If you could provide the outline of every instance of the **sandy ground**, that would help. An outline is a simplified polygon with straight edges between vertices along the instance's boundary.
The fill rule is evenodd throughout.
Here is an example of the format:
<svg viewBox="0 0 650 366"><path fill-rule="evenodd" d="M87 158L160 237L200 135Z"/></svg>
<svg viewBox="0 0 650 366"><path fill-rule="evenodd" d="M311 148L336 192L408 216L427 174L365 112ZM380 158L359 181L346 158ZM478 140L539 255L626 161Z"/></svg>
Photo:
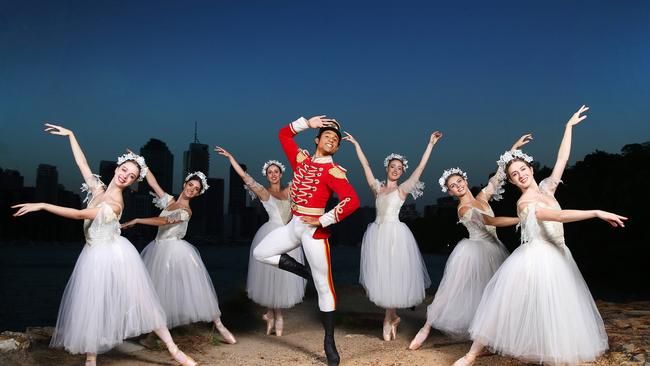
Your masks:
<svg viewBox="0 0 650 366"><path fill-rule="evenodd" d="M282 337L264 335L265 324L261 317L264 310L248 301L242 294L239 299L222 305L224 323L237 337L238 343L234 345L223 344L208 324L198 324L174 329L172 333L180 347L202 365L326 365L322 345L322 329L319 322L314 290L308 292L306 301L292 309L285 311L285 331ZM337 294L339 300L337 318L336 341L342 360L341 365L371 365L375 366L420 365L449 365L467 351L470 343L454 340L434 330L420 350L411 351L406 348L425 319L426 306L431 300L430 296L414 310L402 310L398 312L402 319L395 341L385 342L381 337L383 311L375 306L366 299L360 287L352 286L338 289ZM599 302L598 306L605 320L610 342L610 350L596 361L594 365L643 365L650 348L650 302L619 304ZM82 365L85 357L47 348L47 340L36 341L28 351L0 355L0 365ZM128 343L125 351L114 350L99 357L97 365L176 365L163 348L146 349L136 346L138 339ZM524 363L497 355L491 355L480 358L476 365L524 365Z"/></svg>

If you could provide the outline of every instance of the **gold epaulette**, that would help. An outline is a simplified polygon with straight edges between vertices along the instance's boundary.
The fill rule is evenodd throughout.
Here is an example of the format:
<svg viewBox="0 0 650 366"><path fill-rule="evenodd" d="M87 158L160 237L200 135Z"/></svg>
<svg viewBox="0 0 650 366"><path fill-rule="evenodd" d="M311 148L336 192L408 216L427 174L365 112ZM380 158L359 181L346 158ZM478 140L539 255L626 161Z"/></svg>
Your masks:
<svg viewBox="0 0 650 366"><path fill-rule="evenodd" d="M347 180L346 174L346 170L342 167L338 165L336 165L328 170L329 174L339 179L345 179Z"/></svg>
<svg viewBox="0 0 650 366"><path fill-rule="evenodd" d="M301 163L302 162L309 156L307 151L305 150L299 150L298 155L297 153L296 159L297 163Z"/></svg>

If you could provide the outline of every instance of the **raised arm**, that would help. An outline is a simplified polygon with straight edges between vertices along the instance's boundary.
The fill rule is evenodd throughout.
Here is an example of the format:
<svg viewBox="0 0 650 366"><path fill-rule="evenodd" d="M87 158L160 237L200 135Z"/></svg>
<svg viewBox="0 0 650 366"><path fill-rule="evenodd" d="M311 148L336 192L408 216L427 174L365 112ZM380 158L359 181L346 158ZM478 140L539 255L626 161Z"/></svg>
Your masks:
<svg viewBox="0 0 650 366"><path fill-rule="evenodd" d="M333 123L334 119L329 119L324 115L311 117L308 121L303 116L280 129L278 136L282 147L288 160L292 167L292 170L295 169L299 162L299 155L301 151L294 139L295 135L309 128L319 128L329 126Z"/></svg>
<svg viewBox="0 0 650 366"><path fill-rule="evenodd" d="M430 139L418 165L413 171L410 176L405 182L400 185L400 195L402 199L405 199L407 195L411 192L412 188L417 185L430 156L433 148L437 143L440 138L444 135L440 131L435 131L430 135Z"/></svg>
<svg viewBox="0 0 650 366"><path fill-rule="evenodd" d="M54 135L68 136L75 161L79 169L84 180L88 186L94 186L94 181L92 172L88 164L84 154L72 131L61 126L45 123L45 127L44 131Z"/></svg>
<svg viewBox="0 0 650 366"><path fill-rule="evenodd" d="M262 201L266 202L269 198L270 194L267 189L260 184L255 181L250 175L246 173L236 160L234 156L223 148L216 145L214 151L223 156L228 158L233 168L236 172L242 179L248 188L259 197Z"/></svg>
<svg viewBox="0 0 650 366"><path fill-rule="evenodd" d="M587 116L582 114L589 110L589 107L584 105L576 112L575 112L567 123L565 129L558 153L557 159L552 172L551 177L553 181L560 181L564 170L568 161L570 154L572 138L572 128L583 120L587 118Z"/></svg>
<svg viewBox="0 0 650 366"><path fill-rule="evenodd" d="M363 168L367 183L373 192L377 194L376 180L371 169L367 159L359 143L352 135L347 132L344 132L346 136L342 139L348 141L354 145L359 160Z"/></svg>
<svg viewBox="0 0 650 366"><path fill-rule="evenodd" d="M494 175L488 180L488 184L480 191L476 198L486 202L492 199L497 200L502 199L501 195L504 191L502 187L507 177L506 174L500 165ZM533 135L529 133L521 136L511 147L510 151L518 150L529 142L533 140Z"/></svg>
<svg viewBox="0 0 650 366"><path fill-rule="evenodd" d="M467 220L482 224L487 225L498 227L504 227L516 225L520 221L518 217L495 217L485 214L478 210L474 209L474 211L470 205L466 205L461 207L459 211L459 216L461 220Z"/></svg>

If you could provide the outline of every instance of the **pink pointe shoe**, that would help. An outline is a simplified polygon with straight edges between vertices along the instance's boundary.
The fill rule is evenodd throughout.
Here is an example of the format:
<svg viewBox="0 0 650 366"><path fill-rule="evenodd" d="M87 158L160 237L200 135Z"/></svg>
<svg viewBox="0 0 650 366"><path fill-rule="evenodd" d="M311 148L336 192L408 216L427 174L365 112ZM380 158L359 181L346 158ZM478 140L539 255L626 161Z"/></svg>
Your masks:
<svg viewBox="0 0 650 366"><path fill-rule="evenodd" d="M275 333L277 337L282 336L283 330L283 319L282 317L278 317L275 321Z"/></svg>
<svg viewBox="0 0 650 366"><path fill-rule="evenodd" d="M230 344L234 344L238 342L236 340L235 338L231 332L222 324L220 320L218 320L214 322L214 323L217 330L226 343Z"/></svg>
<svg viewBox="0 0 650 366"><path fill-rule="evenodd" d="M474 363L468 360L467 355L464 356L456 361L454 363L452 366L470 366Z"/></svg>
<svg viewBox="0 0 650 366"><path fill-rule="evenodd" d="M401 318L398 317L391 321L391 339L394 340L396 339L396 335L397 327L400 323L401 322Z"/></svg>
<svg viewBox="0 0 650 366"><path fill-rule="evenodd" d="M390 341L391 339L391 332L392 328L391 323L390 321L384 320L383 325L382 333L384 341Z"/></svg>
<svg viewBox="0 0 650 366"><path fill-rule="evenodd" d="M272 332L274 327L275 319L267 313L265 313L262 317L263 320L266 321L266 335L270 335Z"/></svg>
<svg viewBox="0 0 650 366"><path fill-rule="evenodd" d="M428 336L430 331L430 326L426 325L420 329L410 344L409 347L410 350L415 350L419 349Z"/></svg>
<svg viewBox="0 0 650 366"><path fill-rule="evenodd" d="M197 364L192 358L186 355L175 345L173 347L169 349L169 352L175 360L179 363L184 366L196 366Z"/></svg>

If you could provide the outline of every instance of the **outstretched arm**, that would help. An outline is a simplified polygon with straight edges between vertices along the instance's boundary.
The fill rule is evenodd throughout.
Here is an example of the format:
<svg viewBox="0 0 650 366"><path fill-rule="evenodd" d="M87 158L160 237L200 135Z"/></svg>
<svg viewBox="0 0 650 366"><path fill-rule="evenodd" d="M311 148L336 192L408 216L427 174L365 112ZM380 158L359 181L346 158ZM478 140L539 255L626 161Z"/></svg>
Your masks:
<svg viewBox="0 0 650 366"><path fill-rule="evenodd" d="M98 207L82 209L76 209L54 205L46 203L26 203L12 206L12 208L19 208L13 215L15 217L19 217L31 212L36 212L42 210L47 211L56 215L59 216L72 219L94 219L99 211Z"/></svg>
<svg viewBox="0 0 650 366"><path fill-rule="evenodd" d="M248 188L258 196L261 200L266 202L269 198L270 194L266 188L259 184L248 174L242 168L232 154L227 151L223 148L216 145L214 151L223 156L228 158L233 168L236 172L242 179Z"/></svg>
<svg viewBox="0 0 650 366"><path fill-rule="evenodd" d="M627 219L627 217L622 216L612 213L600 210L554 210L541 207L537 207L536 212L536 218L541 221L555 221L565 223L585 220L593 218L598 218L608 222L614 227L624 227L624 223Z"/></svg>
<svg viewBox="0 0 650 366"><path fill-rule="evenodd" d="M574 113L566 125L564 134L558 153L557 159L550 177L555 181L560 181L570 155L572 136L572 128L583 120L587 118L587 116L582 114L589 110L589 107L583 105L578 111Z"/></svg>
<svg viewBox="0 0 650 366"><path fill-rule="evenodd" d="M491 199L497 200L501 200L501 193L503 193L503 189L501 188L506 178L506 174L500 165L497 170L493 176L489 179L488 183L479 193L476 198L487 202ZM531 133L528 133L521 136L511 147L510 151L518 150L522 147L534 139Z"/></svg>
<svg viewBox="0 0 650 366"><path fill-rule="evenodd" d="M375 194L379 193L376 190L376 180L371 169L367 159L359 143L352 135L347 132L344 132L346 136L342 139L348 141L354 145L359 160L362 166L368 185Z"/></svg>
<svg viewBox="0 0 650 366"><path fill-rule="evenodd" d="M170 220L166 217L162 217L158 217L140 218L133 219L121 225L121 229L127 229L132 227L138 224L142 224L152 226L161 226L173 224L180 222L180 220Z"/></svg>
<svg viewBox="0 0 650 366"><path fill-rule="evenodd" d="M520 221L518 217L494 217L487 215L483 215L484 221L486 225L488 225L498 227L506 227L510 226L517 225Z"/></svg>
<svg viewBox="0 0 650 366"><path fill-rule="evenodd" d="M79 169L84 180L88 186L93 187L95 186L92 173L84 154L72 131L63 127L54 124L44 123L45 127L44 131L54 135L68 136L75 161Z"/></svg>
<svg viewBox="0 0 650 366"><path fill-rule="evenodd" d="M408 194L411 190L411 187L417 184L422 173L427 163L433 148L439 140L443 135L440 131L435 131L430 135L430 139L425 150L417 167L413 171L410 176L400 187L400 195L402 199L405 199Z"/></svg>

